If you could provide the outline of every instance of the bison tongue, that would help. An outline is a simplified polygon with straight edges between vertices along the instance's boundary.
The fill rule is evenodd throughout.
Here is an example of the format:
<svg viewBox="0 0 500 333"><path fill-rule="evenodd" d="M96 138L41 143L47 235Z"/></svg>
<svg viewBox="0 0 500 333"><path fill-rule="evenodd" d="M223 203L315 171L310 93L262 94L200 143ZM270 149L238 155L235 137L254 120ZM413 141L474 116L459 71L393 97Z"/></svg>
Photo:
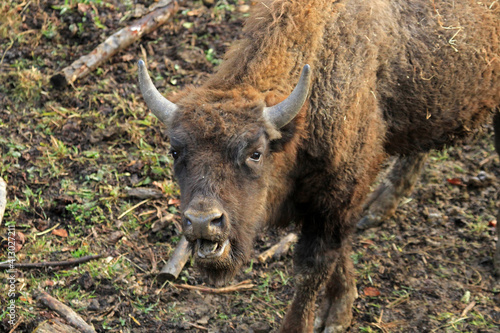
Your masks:
<svg viewBox="0 0 500 333"><path fill-rule="evenodd" d="M218 247L218 243L203 239L198 239L198 254L202 257L208 256L215 253L217 251Z"/></svg>

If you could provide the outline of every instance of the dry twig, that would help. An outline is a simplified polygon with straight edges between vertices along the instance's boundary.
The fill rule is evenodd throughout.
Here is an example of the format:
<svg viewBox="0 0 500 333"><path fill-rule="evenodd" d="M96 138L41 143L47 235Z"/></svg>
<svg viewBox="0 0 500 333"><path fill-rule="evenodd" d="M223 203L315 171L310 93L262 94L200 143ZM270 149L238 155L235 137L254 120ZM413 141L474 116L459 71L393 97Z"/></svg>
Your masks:
<svg viewBox="0 0 500 333"><path fill-rule="evenodd" d="M195 328L199 329L200 330L208 331L208 328L205 327L201 325L195 324L197 323L188 322L188 324Z"/></svg>
<svg viewBox="0 0 500 333"><path fill-rule="evenodd" d="M477 304L475 303L477 302L473 301L472 302L468 304L461 314L461 317L466 317L467 313Z"/></svg>
<svg viewBox="0 0 500 333"><path fill-rule="evenodd" d="M259 255L258 258L259 262L264 263L272 257L278 259L289 250L290 246L295 243L299 239L295 233L290 233L284 237L276 244L270 248Z"/></svg>
<svg viewBox="0 0 500 333"><path fill-rule="evenodd" d="M70 326L67 325L62 323L56 318L44 321L38 325L32 333L79 333L79 331Z"/></svg>
<svg viewBox="0 0 500 333"><path fill-rule="evenodd" d="M126 192L129 197L135 197L141 199L155 199L164 197L163 193L158 189L141 187L142 188L130 188L126 190Z"/></svg>
<svg viewBox="0 0 500 333"><path fill-rule="evenodd" d="M210 293L217 294L229 293L241 290L251 289L255 286L251 282L251 280L245 280L235 285L226 287L218 288L203 287L199 286L195 286L184 284L171 284L176 288L193 290L197 291Z"/></svg>
<svg viewBox="0 0 500 333"><path fill-rule="evenodd" d="M100 255L91 255L72 260L60 261L50 262L28 263L14 263L15 268L27 269L40 268L48 267L65 266L69 266L76 265L90 261L96 259L100 258L104 255L98 254ZM0 263L0 269L7 269L12 268L9 263Z"/></svg>
<svg viewBox="0 0 500 333"><path fill-rule="evenodd" d="M4 180L0 177L0 224L1 226L2 222L6 206L6 194L7 196L6 184Z"/></svg>
<svg viewBox="0 0 500 333"><path fill-rule="evenodd" d="M166 1L164 6L158 8L140 19L135 21L129 26L124 28L107 38L104 42L100 44L90 53L80 58L57 74L51 77L52 84L56 87L62 87L72 83L76 80L85 76L122 49L124 49L143 36L156 29L170 19L177 10L178 6L177 1Z"/></svg>
<svg viewBox="0 0 500 333"><path fill-rule="evenodd" d="M124 212L119 216L117 218L118 220L125 216L126 215L140 206L148 202L151 199L146 199L135 205Z"/></svg>
<svg viewBox="0 0 500 333"><path fill-rule="evenodd" d="M76 313L72 309L51 296L47 293L43 291L39 290L35 291L33 296L39 301L47 307L55 311L66 320L70 324L84 333L95 333L95 329L89 325Z"/></svg>

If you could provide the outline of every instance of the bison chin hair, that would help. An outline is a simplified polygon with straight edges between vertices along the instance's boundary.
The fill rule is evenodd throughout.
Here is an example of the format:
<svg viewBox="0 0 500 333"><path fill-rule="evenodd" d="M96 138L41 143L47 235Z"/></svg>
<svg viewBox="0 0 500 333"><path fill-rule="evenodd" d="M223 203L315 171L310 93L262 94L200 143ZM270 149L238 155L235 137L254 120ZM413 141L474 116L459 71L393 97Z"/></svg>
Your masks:
<svg viewBox="0 0 500 333"><path fill-rule="evenodd" d="M253 241L255 236L255 232L249 232L248 230L239 234L235 238L230 237L230 249L228 254L223 258L216 260L207 261L205 260L196 260L197 266L208 279L209 284L215 285L216 287L220 287L229 284L240 270L241 266L247 262L248 262L253 246Z"/></svg>

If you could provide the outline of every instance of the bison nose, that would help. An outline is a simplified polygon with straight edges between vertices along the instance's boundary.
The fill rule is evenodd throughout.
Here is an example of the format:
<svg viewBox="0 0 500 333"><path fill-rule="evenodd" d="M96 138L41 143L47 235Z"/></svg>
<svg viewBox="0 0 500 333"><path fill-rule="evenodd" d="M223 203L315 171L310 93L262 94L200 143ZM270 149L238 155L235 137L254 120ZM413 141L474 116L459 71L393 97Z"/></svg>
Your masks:
<svg viewBox="0 0 500 333"><path fill-rule="evenodd" d="M187 209L184 214L185 219L184 224L184 234L188 240L203 239L213 240L223 232L224 222L224 216L222 211L216 208L213 208L209 210L205 210Z"/></svg>

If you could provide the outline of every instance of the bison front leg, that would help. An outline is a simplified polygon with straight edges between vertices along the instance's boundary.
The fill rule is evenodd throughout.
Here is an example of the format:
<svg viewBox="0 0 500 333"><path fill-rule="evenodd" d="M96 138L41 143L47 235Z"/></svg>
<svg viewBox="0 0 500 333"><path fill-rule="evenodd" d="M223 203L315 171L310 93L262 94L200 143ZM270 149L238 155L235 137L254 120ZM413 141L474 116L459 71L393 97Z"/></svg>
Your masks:
<svg viewBox="0 0 500 333"><path fill-rule="evenodd" d="M349 246L345 245L347 241L336 239L329 239L325 237L325 233L316 232L311 234L303 234L296 247L294 263L297 276L295 297L281 327L280 332L312 333L313 331L328 332L343 332L350 324L352 317L351 310L356 294L354 281L352 277L350 260L348 254ZM320 315L315 322L314 317L315 302L320 287L330 278L326 291L325 300Z"/></svg>
<svg viewBox="0 0 500 333"><path fill-rule="evenodd" d="M419 176L427 157L427 153L422 153L405 156L399 156L393 165L387 176L377 188L370 195L364 205L365 216L357 223L358 229L366 229L380 225L394 214L401 199L410 194Z"/></svg>
<svg viewBox="0 0 500 333"><path fill-rule="evenodd" d="M350 325L352 318L352 307L354 302L358 295L353 274L352 262L349 255L350 251L350 247L344 247L340 257L334 267L328 282L325 287L325 295L315 320L314 327L314 332L323 333L344 332Z"/></svg>

